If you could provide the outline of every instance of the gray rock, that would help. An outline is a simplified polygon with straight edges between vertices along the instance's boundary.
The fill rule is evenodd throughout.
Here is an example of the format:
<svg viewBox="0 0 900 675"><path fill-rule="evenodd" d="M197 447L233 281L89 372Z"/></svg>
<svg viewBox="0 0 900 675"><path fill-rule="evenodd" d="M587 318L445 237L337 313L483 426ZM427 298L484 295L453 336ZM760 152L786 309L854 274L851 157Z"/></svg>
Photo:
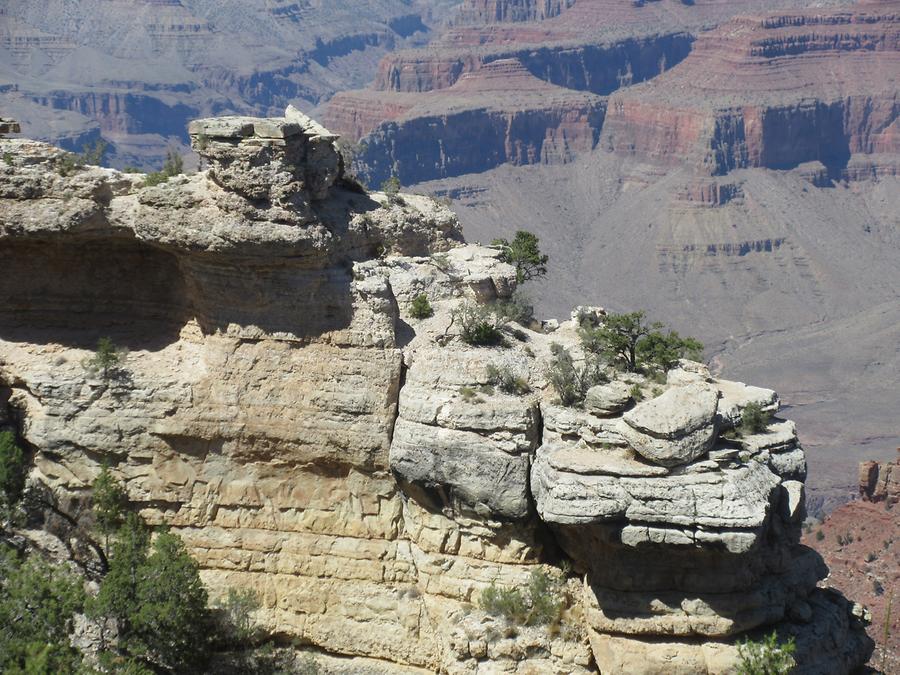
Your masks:
<svg viewBox="0 0 900 675"><path fill-rule="evenodd" d="M630 387L625 382L616 381L592 387L587 391L584 403L585 409L596 414L605 415L611 415L622 411L631 399Z"/></svg>
<svg viewBox="0 0 900 675"><path fill-rule="evenodd" d="M635 430L660 438L674 439L687 435L713 423L717 409L718 395L715 389L701 384L692 384L687 386L671 388L660 396L639 404L623 415L623 419Z"/></svg>

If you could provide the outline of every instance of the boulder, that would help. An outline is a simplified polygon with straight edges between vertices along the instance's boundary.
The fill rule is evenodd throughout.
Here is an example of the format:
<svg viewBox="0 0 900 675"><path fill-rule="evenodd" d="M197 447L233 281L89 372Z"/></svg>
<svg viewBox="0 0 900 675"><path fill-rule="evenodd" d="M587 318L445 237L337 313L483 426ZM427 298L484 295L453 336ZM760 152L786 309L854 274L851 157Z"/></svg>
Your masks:
<svg viewBox="0 0 900 675"><path fill-rule="evenodd" d="M585 409L596 414L606 416L621 412L632 398L630 388L626 383L619 381L614 381L607 384L594 386L587 391L584 402Z"/></svg>
<svg viewBox="0 0 900 675"><path fill-rule="evenodd" d="M660 396L639 404L624 414L617 428L635 451L650 461L670 467L690 462L704 454L711 448L717 435L716 416L718 394L716 390L703 384L692 384L670 389Z"/></svg>

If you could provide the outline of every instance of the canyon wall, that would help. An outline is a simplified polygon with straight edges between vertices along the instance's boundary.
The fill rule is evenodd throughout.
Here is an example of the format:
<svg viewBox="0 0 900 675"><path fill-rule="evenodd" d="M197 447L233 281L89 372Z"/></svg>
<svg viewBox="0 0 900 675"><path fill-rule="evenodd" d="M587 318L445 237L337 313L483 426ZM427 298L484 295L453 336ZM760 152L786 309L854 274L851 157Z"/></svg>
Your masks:
<svg viewBox="0 0 900 675"><path fill-rule="evenodd" d="M699 37L689 57L671 71L649 83L616 93L611 99L604 134L604 148L618 154L666 166L685 163L704 172L721 175L738 168L759 167L778 169L793 168L805 162L822 162L837 178L853 155L896 154L900 151L896 73L900 62L900 5L892 0L883 0L842 10L795 13L737 19Z"/></svg>
<svg viewBox="0 0 900 675"><path fill-rule="evenodd" d="M292 108L281 119L213 118L191 123L192 142L210 168L145 188L142 176L93 167L62 170L60 150L21 138L0 140L13 161L0 164L0 284L7 302L0 308L0 396L34 460L31 479L46 481L60 496L81 497L107 461L150 523L167 525L184 538L214 596L233 588L253 588L263 599L259 617L272 632L335 654L448 673L539 672L727 673L735 668L737 639L772 631L797 638L798 673L844 673L865 662L871 651L861 608L816 583L828 573L817 554L799 544L806 465L792 422L776 417L761 433L735 433L750 402L775 415L781 405L775 392L713 377L702 364L682 360L658 379L606 370L607 382L588 390L583 406L563 407L546 377L561 344L581 361L579 328L606 320L602 308L581 307L563 324L505 326L499 346L472 347L460 337L466 313L512 296L517 275L498 249L463 244L455 216L426 196L366 194L345 178L333 135ZM558 625L513 627L476 607L490 585L525 588L538 570L549 575L564 606ZM106 335L129 352L123 364L106 378L83 365L98 337ZM434 314L414 317L413 299L425 293ZM495 380L498 370L520 380L514 394Z"/></svg>

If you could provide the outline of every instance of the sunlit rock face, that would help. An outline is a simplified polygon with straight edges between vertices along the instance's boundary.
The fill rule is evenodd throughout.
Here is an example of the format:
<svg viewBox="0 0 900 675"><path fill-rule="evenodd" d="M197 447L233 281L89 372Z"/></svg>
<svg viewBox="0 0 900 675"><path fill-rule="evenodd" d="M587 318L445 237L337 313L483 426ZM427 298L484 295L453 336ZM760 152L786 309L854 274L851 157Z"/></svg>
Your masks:
<svg viewBox="0 0 900 675"><path fill-rule="evenodd" d="M806 466L792 423L775 418L762 434L733 434L750 402L774 415L780 406L775 392L711 377L705 366L684 360L657 380L607 369L608 381L589 390L582 407L562 407L546 376L556 343L582 359L578 318L559 324L507 325L502 346L474 347L460 339L466 308L507 300L516 288L516 272L497 249L463 243L455 215L426 196L367 193L345 176L333 135L292 108L281 119L213 118L191 124L192 141L207 169L145 188L143 176L94 167L67 167L60 150L27 140L0 140L0 227L0 397L3 423L14 424L35 456L34 473L68 499L84 495L104 462L110 463L149 522L167 525L184 538L214 596L233 588L254 588L264 604L260 616L270 629L335 654L377 659L400 672L409 666L450 673L731 672L736 662L735 639L773 630L796 637L801 672L843 673L865 661L871 649L854 608L841 596L815 588L827 572L817 554L798 544ZM488 586L524 587L534 569L557 575L564 562L571 571L558 591L566 606L558 627L509 628L477 607ZM129 351L121 367L105 379L83 366L101 335ZM424 318L411 308L424 293L433 312ZM516 386L503 386L496 373L508 373Z"/></svg>

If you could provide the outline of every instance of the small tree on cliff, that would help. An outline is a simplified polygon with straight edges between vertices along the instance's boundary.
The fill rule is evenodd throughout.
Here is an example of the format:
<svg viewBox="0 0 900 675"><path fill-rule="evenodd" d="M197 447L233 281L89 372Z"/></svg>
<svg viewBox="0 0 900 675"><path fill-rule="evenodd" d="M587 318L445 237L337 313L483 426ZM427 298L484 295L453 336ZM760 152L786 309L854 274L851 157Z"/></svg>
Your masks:
<svg viewBox="0 0 900 675"><path fill-rule="evenodd" d="M539 240L537 236L527 231L519 230L511 242L503 238L494 239L490 245L501 248L501 260L513 265L516 269L517 282L520 283L546 275L547 270L546 265L549 259L548 255L542 254L539 248Z"/></svg>
<svg viewBox="0 0 900 675"><path fill-rule="evenodd" d="M117 348L109 337L103 337L98 340L96 351L91 358L86 360L83 364L86 370L93 374L99 374L103 380L107 380L117 373L126 356L124 350Z"/></svg>
<svg viewBox="0 0 900 675"><path fill-rule="evenodd" d="M92 507L97 527L104 536L104 550L109 556L109 537L123 525L128 504L127 494L122 484L113 477L109 470L108 466L104 464L92 487Z"/></svg>
<svg viewBox="0 0 900 675"><path fill-rule="evenodd" d="M583 326L581 332L584 348L588 351L605 357L610 361L623 367L626 371L635 372L641 364L666 370L684 356L698 357L704 348L700 342L690 337L684 338L674 331L662 333L663 326L660 322L645 323L645 313L640 311L624 314L609 314L599 327Z"/></svg>

